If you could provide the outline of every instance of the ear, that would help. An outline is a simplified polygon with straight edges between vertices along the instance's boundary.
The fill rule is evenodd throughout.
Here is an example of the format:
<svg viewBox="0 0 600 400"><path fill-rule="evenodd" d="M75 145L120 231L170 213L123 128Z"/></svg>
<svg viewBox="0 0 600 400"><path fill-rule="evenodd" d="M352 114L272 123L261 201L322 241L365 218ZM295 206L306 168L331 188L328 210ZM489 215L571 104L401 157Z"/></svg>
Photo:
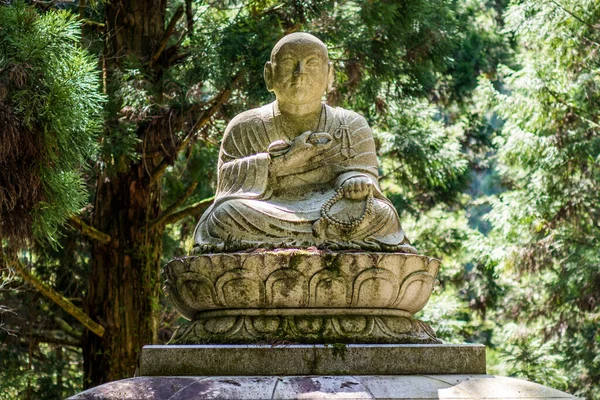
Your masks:
<svg viewBox="0 0 600 400"><path fill-rule="evenodd" d="M335 88L333 86L335 81L334 67L331 61L329 61L328 64L328 80L326 92L329 93Z"/></svg>
<svg viewBox="0 0 600 400"><path fill-rule="evenodd" d="M266 85L267 89L269 92L273 92L273 72L272 65L270 61L269 61L265 63L264 70L264 78Z"/></svg>

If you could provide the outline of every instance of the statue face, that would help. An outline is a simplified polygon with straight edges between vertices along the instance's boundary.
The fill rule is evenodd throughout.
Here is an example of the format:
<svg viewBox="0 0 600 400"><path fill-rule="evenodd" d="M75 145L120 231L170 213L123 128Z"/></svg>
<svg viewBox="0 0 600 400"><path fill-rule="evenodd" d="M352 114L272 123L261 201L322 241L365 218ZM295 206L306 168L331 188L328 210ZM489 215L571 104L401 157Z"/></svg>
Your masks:
<svg viewBox="0 0 600 400"><path fill-rule="evenodd" d="M271 76L267 78L267 84L274 93L279 101L300 104L305 104L321 100L328 84L330 65L326 48L321 44L310 41L292 41L284 44L274 56L271 63L267 63Z"/></svg>

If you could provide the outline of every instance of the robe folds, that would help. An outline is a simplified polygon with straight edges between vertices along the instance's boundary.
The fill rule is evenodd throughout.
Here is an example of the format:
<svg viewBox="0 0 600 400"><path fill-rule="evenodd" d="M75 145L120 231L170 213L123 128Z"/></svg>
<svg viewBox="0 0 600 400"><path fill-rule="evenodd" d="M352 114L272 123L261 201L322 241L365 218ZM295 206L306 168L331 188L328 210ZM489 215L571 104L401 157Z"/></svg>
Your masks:
<svg viewBox="0 0 600 400"><path fill-rule="evenodd" d="M329 132L334 142L325 152L294 174L278 177L270 171L272 157L267 150L270 144L278 140L289 142L294 138L283 132L279 115L275 113L275 102L263 107L247 111L235 117L228 126L222 142L218 165L218 181L214 203L202 216L194 231L195 252L237 251L258 248L304 248L313 246L335 250L395 251L416 253L402 230L396 210L380 191L378 179L378 164L371 130L363 117L349 110L331 107L324 104L316 132ZM347 180L358 176L367 177L373 184L373 211L353 230L342 229L332 224L322 223L321 208ZM341 220L361 217L367 200L352 200L343 198L331 207L330 214Z"/></svg>

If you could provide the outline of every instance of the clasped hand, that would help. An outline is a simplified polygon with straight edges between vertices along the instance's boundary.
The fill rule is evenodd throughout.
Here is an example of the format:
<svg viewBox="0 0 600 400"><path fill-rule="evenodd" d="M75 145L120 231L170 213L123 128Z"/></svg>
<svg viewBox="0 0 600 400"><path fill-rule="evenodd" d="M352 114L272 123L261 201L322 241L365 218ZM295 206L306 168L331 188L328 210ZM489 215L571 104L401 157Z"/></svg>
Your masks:
<svg viewBox="0 0 600 400"><path fill-rule="evenodd" d="M268 151L272 158L271 171L278 176L284 176L304 172L311 169L315 163L321 160L324 152L330 148L333 143L331 135L326 132L316 132L306 131L295 138L289 143L281 140L273 142L269 147Z"/></svg>
<svg viewBox="0 0 600 400"><path fill-rule="evenodd" d="M373 183L368 177L364 176L358 176L349 179L345 181L342 185L344 197L351 199L363 199L367 197L373 189Z"/></svg>

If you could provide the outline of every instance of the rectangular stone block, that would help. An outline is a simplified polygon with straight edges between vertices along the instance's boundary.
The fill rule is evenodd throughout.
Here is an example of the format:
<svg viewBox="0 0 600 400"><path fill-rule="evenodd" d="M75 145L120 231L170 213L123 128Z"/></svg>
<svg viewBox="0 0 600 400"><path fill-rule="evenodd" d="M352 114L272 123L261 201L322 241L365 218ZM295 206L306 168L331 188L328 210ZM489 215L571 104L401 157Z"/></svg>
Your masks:
<svg viewBox="0 0 600 400"><path fill-rule="evenodd" d="M337 345L148 345L142 349L140 361L140 376L255 376L276 375L281 376L304 375L391 375L446 374L486 374L485 346L477 344L434 344L430 345L414 344L357 344Z"/></svg>

